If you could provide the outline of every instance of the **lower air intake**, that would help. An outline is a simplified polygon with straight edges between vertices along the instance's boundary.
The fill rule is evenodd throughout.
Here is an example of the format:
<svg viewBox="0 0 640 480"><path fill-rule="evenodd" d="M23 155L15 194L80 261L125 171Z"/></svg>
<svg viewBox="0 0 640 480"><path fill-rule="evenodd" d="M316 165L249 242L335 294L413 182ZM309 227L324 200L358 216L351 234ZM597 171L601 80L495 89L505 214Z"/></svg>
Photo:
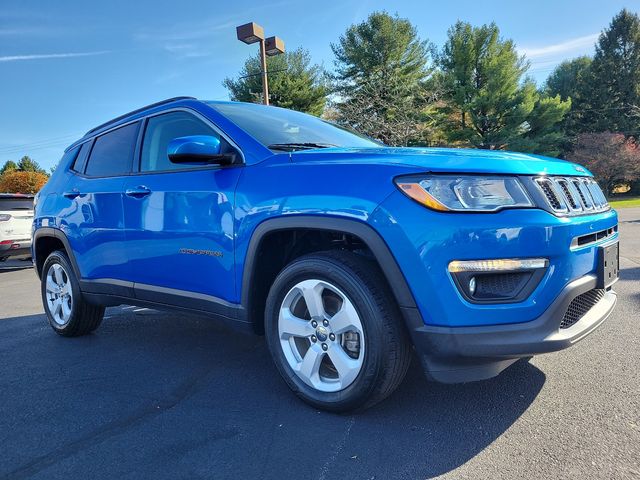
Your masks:
<svg viewBox="0 0 640 480"><path fill-rule="evenodd" d="M580 295L573 299L569 305L561 323L559 328L564 329L569 328L577 322L603 298L606 292L604 289L593 289Z"/></svg>

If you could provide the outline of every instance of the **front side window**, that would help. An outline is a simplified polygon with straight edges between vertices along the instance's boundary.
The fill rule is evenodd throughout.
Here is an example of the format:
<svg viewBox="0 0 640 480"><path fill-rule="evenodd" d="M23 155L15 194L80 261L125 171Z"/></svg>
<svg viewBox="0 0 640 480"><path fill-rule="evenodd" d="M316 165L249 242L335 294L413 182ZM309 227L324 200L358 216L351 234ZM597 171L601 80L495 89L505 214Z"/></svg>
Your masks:
<svg viewBox="0 0 640 480"><path fill-rule="evenodd" d="M215 136L221 140L221 153L230 153L231 147L224 139L207 124L190 113L181 111L159 115L149 118L146 128L142 148L140 167L140 172L175 170L179 169L200 168L196 166L189 166L182 164L175 164L170 161L167 154L167 149L171 140L180 137L199 135Z"/></svg>
<svg viewBox="0 0 640 480"><path fill-rule="evenodd" d="M86 175L99 177L104 176L115 176L129 173L135 148L139 125L139 121L109 132L96 138L87 163L86 170Z"/></svg>

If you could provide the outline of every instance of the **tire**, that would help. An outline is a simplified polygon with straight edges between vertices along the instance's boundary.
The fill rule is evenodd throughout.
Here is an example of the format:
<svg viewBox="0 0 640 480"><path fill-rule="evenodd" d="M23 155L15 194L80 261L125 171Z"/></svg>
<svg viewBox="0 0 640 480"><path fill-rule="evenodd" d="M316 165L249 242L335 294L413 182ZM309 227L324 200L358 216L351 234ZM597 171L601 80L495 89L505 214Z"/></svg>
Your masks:
<svg viewBox="0 0 640 480"><path fill-rule="evenodd" d="M54 251L46 259L43 266L41 278L41 293L44 309L49 323L55 332L62 336L71 337L85 335L94 331L100 324L104 315L104 307L93 305L86 302L79 288L79 282L74 272L66 253L62 251Z"/></svg>
<svg viewBox="0 0 640 480"><path fill-rule="evenodd" d="M270 352L278 370L289 387L303 400L316 408L336 412L344 412L369 408L389 396L403 380L411 360L411 349L398 307L377 264L360 255L345 251L328 251L303 256L288 264L276 278L268 295L265 312L265 331Z"/></svg>

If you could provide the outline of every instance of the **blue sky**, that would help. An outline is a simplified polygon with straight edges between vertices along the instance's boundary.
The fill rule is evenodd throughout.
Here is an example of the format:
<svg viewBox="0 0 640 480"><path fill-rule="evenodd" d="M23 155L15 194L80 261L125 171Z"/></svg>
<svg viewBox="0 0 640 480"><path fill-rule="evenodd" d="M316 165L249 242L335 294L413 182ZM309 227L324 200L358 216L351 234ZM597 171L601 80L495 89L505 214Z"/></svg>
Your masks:
<svg viewBox="0 0 640 480"><path fill-rule="evenodd" d="M312 1L277 0L245 1L184 0L180 1L140 0L97 2L74 0L54 1L0 0L0 164L27 154L48 168L56 164L65 147L92 127L122 113L158 100L177 95L190 95L205 99L227 99L227 93L221 84L223 79L238 72L247 56L254 53L256 47L242 44L235 39L235 26L252 20L264 26L267 35L278 35L284 39L288 48L306 47L315 61L330 69L334 66L330 46L351 23L362 21L371 11L384 9L412 20L422 37L440 46L445 42L447 28L459 19L476 25L496 21L504 37L512 38L531 63L530 74L541 84L557 63L563 59L591 53L598 34L622 7L640 11L640 0L535 0L531 2L466 0L397 0L390 2L372 0Z"/></svg>

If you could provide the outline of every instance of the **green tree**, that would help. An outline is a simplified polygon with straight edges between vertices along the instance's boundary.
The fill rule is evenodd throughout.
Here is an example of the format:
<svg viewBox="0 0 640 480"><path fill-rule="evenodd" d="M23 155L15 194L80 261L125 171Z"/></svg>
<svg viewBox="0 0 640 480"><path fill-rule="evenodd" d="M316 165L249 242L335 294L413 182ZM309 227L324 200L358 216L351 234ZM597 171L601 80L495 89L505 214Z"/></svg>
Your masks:
<svg viewBox="0 0 640 480"><path fill-rule="evenodd" d="M508 148L516 151L538 153L553 156L559 156L564 153L567 142L567 137L563 129L558 127L570 110L571 100L562 101L559 95L553 97L540 94L533 109L527 118L526 123L522 128L523 132L519 137L515 138L508 144Z"/></svg>
<svg viewBox="0 0 640 480"><path fill-rule="evenodd" d="M350 26L332 47L335 57L336 72L334 77L336 98L335 104L336 118L338 122L352 127L372 137L393 145L402 145L418 140L426 122L431 95L426 83L431 73L429 66L429 44L419 38L416 29L409 20L390 15L386 12L374 12L364 22Z"/></svg>
<svg viewBox="0 0 640 480"><path fill-rule="evenodd" d="M13 161L10 160L6 162L0 170L0 176L8 172L18 170L18 165Z"/></svg>
<svg viewBox="0 0 640 480"><path fill-rule="evenodd" d="M546 81L544 89L545 93L550 96L554 96L559 95L562 100L571 100L571 109L562 122L563 131L569 136L573 136L583 130L585 122L584 113L590 111L590 96L588 92L590 88L591 76L591 58L587 56L583 56L570 60L564 61L555 68ZM570 147L568 140L564 147L565 150Z"/></svg>
<svg viewBox="0 0 640 480"><path fill-rule="evenodd" d="M39 164L28 156L23 156L19 162L17 166L19 171L28 172L46 173L45 170L41 168Z"/></svg>
<svg viewBox="0 0 640 480"><path fill-rule="evenodd" d="M578 98L582 96L584 85L589 81L590 67L593 60L587 56L582 56L571 60L565 60L558 65L549 76L545 83L545 91L551 96L560 95L561 99L564 100L571 98L573 105L575 106Z"/></svg>
<svg viewBox="0 0 640 480"><path fill-rule="evenodd" d="M533 80L523 78L528 68L528 64L523 57L519 56L512 41L502 39L497 26L493 24L474 27L467 23L457 22L448 32L448 39L439 57L445 105L441 109L444 118L445 130L450 141L485 149L500 149L509 148L557 155L559 136L553 127L563 118L570 106L570 101L563 101L559 96L547 97L537 90Z"/></svg>
<svg viewBox="0 0 640 480"><path fill-rule="evenodd" d="M269 74L269 89L270 103L274 105L308 113L318 116L322 114L325 106L328 89L324 71L320 66L311 64L309 52L300 48L293 51L267 58L267 70ZM258 103L262 103L262 82L260 58L259 54L248 59L238 77L225 79L222 84L230 91L231 100Z"/></svg>
<svg viewBox="0 0 640 480"><path fill-rule="evenodd" d="M596 45L596 52L591 67L590 88L585 90L591 99L590 109L586 111L582 125L582 131L611 131L622 132L628 135L640 135L640 19L637 14L624 9L613 18L608 28L600 36Z"/></svg>

